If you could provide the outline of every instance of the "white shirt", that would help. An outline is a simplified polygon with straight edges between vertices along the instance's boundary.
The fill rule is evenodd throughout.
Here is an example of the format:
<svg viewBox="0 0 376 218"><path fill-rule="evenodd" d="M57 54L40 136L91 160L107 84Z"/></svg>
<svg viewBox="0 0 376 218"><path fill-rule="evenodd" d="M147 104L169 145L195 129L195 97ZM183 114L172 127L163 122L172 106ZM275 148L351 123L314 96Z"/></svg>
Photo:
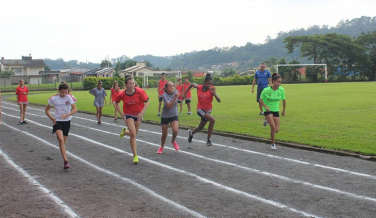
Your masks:
<svg viewBox="0 0 376 218"><path fill-rule="evenodd" d="M68 121L72 119L72 116L70 116L64 119L61 118L62 114L69 114L71 111L71 105L75 103L75 102L70 95L67 95L64 97L63 98L59 96L59 94L52 96L48 101L49 105L51 106L55 105L55 117L56 121Z"/></svg>

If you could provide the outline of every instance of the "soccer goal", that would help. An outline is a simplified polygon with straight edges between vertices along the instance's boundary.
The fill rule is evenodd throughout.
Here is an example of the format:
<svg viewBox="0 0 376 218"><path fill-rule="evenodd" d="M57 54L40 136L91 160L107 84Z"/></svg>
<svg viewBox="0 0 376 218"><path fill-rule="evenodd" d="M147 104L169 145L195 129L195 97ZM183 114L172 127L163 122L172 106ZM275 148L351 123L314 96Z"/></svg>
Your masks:
<svg viewBox="0 0 376 218"><path fill-rule="evenodd" d="M301 67L306 66L323 66L325 69L325 83L327 83L327 64L276 64L278 65L274 65L276 69L277 74L278 72L279 65L280 66L303 66Z"/></svg>
<svg viewBox="0 0 376 218"><path fill-rule="evenodd" d="M143 76L143 87L146 87L148 89L149 84L148 83L148 79L149 75L151 76L160 75L165 72L166 76L171 74L175 75L176 79L181 78L181 71L151 71L149 72L145 72ZM177 81L173 81L174 83Z"/></svg>

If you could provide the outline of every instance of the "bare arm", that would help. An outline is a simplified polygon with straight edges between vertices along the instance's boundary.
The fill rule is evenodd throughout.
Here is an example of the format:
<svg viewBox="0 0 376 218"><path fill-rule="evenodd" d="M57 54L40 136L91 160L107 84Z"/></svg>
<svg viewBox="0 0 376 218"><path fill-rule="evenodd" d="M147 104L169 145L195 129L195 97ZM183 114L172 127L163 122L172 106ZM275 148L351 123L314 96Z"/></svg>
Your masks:
<svg viewBox="0 0 376 218"><path fill-rule="evenodd" d="M284 100L283 101L283 107L282 116L285 116L286 103L286 99Z"/></svg>
<svg viewBox="0 0 376 218"><path fill-rule="evenodd" d="M142 111L137 115L138 121L139 122L141 122L142 118L143 117L145 112L149 105L149 101L147 101L144 105L144 107Z"/></svg>
<svg viewBox="0 0 376 218"><path fill-rule="evenodd" d="M270 111L269 107L265 104L263 100L260 98L259 101L264 108L265 106L265 108L269 113Z"/></svg>
<svg viewBox="0 0 376 218"><path fill-rule="evenodd" d="M221 101L219 97L216 92L216 88L214 86L211 90L211 92L216 99L218 103L219 102L220 104Z"/></svg>
<svg viewBox="0 0 376 218"><path fill-rule="evenodd" d="M48 105L47 106L45 110L46 115L51 119L52 122L53 120L53 125L57 124L56 123L56 119L52 117L49 111L51 107L52 106Z"/></svg>
<svg viewBox="0 0 376 218"><path fill-rule="evenodd" d="M186 95L189 90L193 88L197 88L198 86L198 84L192 83L188 86L187 90L185 90L183 95L185 99L185 97Z"/></svg>
<svg viewBox="0 0 376 218"><path fill-rule="evenodd" d="M78 110L75 104L70 105L72 106L72 109L70 113L68 114L62 114L61 118L64 119L70 116L71 116L77 112Z"/></svg>
<svg viewBox="0 0 376 218"><path fill-rule="evenodd" d="M252 93L254 93L254 87L257 81L257 79L255 77L252 83Z"/></svg>
<svg viewBox="0 0 376 218"><path fill-rule="evenodd" d="M181 94L182 96L182 93L178 94L180 93L176 92L172 101L170 102L166 102L166 105L168 109L171 109L172 108L179 97Z"/></svg>
<svg viewBox="0 0 376 218"><path fill-rule="evenodd" d="M124 115L120 108L120 106L118 102L114 102L116 103L114 104L116 109L120 114L123 120L125 121L126 120Z"/></svg>

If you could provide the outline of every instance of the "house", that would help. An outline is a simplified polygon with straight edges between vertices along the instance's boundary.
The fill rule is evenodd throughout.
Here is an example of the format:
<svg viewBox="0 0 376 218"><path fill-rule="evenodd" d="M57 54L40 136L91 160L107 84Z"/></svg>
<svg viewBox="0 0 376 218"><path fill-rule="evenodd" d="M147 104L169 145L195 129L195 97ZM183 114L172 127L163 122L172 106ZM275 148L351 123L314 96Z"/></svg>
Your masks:
<svg viewBox="0 0 376 218"><path fill-rule="evenodd" d="M32 59L32 58L31 54L30 56L22 56L22 59L6 59L3 57L1 57L0 64L0 69L1 71L5 70L9 71L13 71L15 75L10 76L11 84L18 84L19 79L24 79L26 84L37 84L41 83L41 76L39 73L40 71L44 71L44 67L46 66L43 59Z"/></svg>
<svg viewBox="0 0 376 218"><path fill-rule="evenodd" d="M145 62L138 62L136 65L123 70L118 74L122 77L125 77L125 75L138 76L143 76L147 73L156 71L153 68L147 67Z"/></svg>
<svg viewBox="0 0 376 218"><path fill-rule="evenodd" d="M104 68L97 68L89 70L86 72L82 74L86 76L85 77L89 76L90 77L94 77L92 76L99 77L113 77L114 72L115 72L114 68L108 67Z"/></svg>

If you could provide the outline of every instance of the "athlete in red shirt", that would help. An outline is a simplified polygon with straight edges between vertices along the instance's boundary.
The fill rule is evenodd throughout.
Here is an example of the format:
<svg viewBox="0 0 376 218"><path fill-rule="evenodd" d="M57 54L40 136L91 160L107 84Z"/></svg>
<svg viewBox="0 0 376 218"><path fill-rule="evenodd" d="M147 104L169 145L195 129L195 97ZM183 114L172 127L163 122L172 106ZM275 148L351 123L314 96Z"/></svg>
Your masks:
<svg viewBox="0 0 376 218"><path fill-rule="evenodd" d="M114 122L118 122L117 110L115 104L116 97L119 93L120 91L120 87L118 85L118 81L115 80L111 89L110 104L113 104L115 111L114 118Z"/></svg>
<svg viewBox="0 0 376 218"><path fill-rule="evenodd" d="M17 125L26 124L28 123L25 121L25 115L27 104L29 103L28 100L27 96L29 93L27 86L24 86L24 80L22 79L19 80L19 85L16 89L17 99L17 104L19 105L20 109L20 121Z"/></svg>
<svg viewBox="0 0 376 218"><path fill-rule="evenodd" d="M176 86L176 90L178 90L179 94L181 94L178 99L178 103L180 106L180 110L179 114L183 113L182 112L182 103L184 99L182 93L184 93L184 85L182 84L182 80L180 77L178 80L178 84Z"/></svg>
<svg viewBox="0 0 376 218"><path fill-rule="evenodd" d="M200 124L192 132L191 128L188 132L189 133L188 142L191 143L194 134L202 130L205 126L208 121L209 121L208 133L207 138L207 143L206 141L207 146L212 146L211 137L215 121L215 118L210 114L212 110L212 106L213 96L216 98L217 102L220 102L220 98L218 96L216 92L216 88L212 84L212 78L210 74L207 74L204 81L204 85L200 85L192 83L184 93L184 96L192 87L197 88L198 101L197 108L197 113L201 118Z"/></svg>
<svg viewBox="0 0 376 218"><path fill-rule="evenodd" d="M115 103L116 108L125 122L128 129L124 127L120 135L121 138L127 135L130 137L130 144L134 157L133 163L138 164L137 148L137 144L136 137L143 117L146 110L149 105L149 99L147 95L144 90L135 86L135 80L131 77L126 77L125 82L126 90L119 93L116 98ZM119 102L123 100L123 111L120 110Z"/></svg>
<svg viewBox="0 0 376 218"><path fill-rule="evenodd" d="M183 84L183 91L187 90L189 91L182 97L185 99L185 104L187 104L188 112L187 114L190 115L192 115L191 110L191 90L188 90L188 88L189 87L191 83L189 82L189 78L187 77L184 78L185 82Z"/></svg>
<svg viewBox="0 0 376 218"><path fill-rule="evenodd" d="M165 86L168 81L169 80L165 79L165 73L162 73L161 76L161 80L158 81L158 87L157 89L159 101L158 114L159 118L161 115L160 115L162 100L162 96L165 91L164 90Z"/></svg>

